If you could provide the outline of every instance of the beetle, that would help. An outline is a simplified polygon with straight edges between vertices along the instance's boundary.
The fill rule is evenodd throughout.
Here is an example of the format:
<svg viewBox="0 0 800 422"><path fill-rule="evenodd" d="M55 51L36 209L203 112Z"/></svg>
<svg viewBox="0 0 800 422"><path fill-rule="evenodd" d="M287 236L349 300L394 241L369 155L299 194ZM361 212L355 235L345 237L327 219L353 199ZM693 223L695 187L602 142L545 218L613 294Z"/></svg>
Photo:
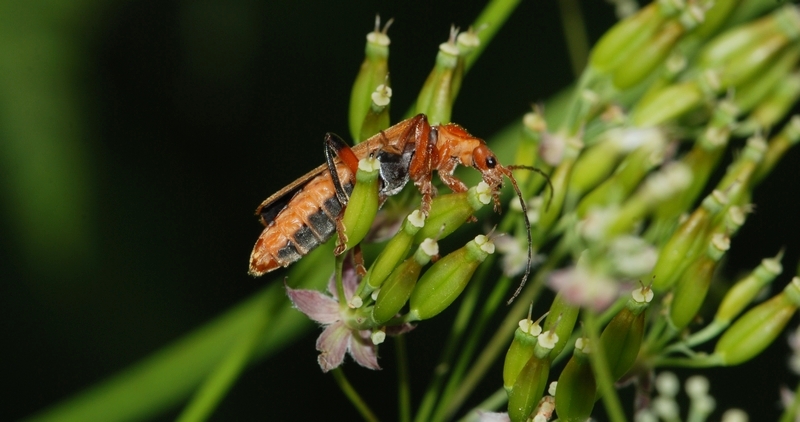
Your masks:
<svg viewBox="0 0 800 422"><path fill-rule="evenodd" d="M379 192L381 200L398 193L411 179L422 195L420 211L427 215L436 192L432 182L432 172L436 170L442 182L454 192L466 192L467 186L452 174L458 165L473 167L481 173L483 181L491 187L495 211L500 209L499 193L504 177L509 178L520 201L528 235L528 265L521 284L525 282L529 273L532 256L530 225L526 213L526 206L511 170L524 169L536 171L546 177L539 169L526 166L502 166L482 139L472 136L462 127L454 123L431 125L423 113L393 125L350 149L338 136L328 133L325 138L326 163L314 169L266 199L255 210L264 227L251 253L249 274L259 276L295 262L338 232L341 236L341 217L354 183L358 160L371 155L379 158L381 186Z"/></svg>

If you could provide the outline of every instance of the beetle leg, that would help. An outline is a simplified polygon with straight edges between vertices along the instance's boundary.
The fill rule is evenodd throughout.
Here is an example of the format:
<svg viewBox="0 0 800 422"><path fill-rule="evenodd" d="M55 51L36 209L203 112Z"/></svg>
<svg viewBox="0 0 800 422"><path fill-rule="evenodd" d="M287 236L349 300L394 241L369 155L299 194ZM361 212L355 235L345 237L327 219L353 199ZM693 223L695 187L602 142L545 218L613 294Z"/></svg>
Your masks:
<svg viewBox="0 0 800 422"><path fill-rule="evenodd" d="M353 249L353 256L354 266L358 275L362 277L366 275L367 271L365 267L365 261L364 261L362 249L359 242Z"/></svg>
<svg viewBox="0 0 800 422"><path fill-rule="evenodd" d="M420 210L426 217L430 210L432 198L436 194L435 189L432 184L432 178L433 162L438 135L438 131L434 128L430 127L426 120L421 120L419 125L413 130L411 136L415 136L415 153L409 166L409 176L414 182L422 196L422 201Z"/></svg>
<svg viewBox="0 0 800 422"><path fill-rule="evenodd" d="M448 159L441 163L438 169L439 177L445 185L455 193L464 192L468 190L467 186L461 181L453 175L453 173L457 165L457 159Z"/></svg>

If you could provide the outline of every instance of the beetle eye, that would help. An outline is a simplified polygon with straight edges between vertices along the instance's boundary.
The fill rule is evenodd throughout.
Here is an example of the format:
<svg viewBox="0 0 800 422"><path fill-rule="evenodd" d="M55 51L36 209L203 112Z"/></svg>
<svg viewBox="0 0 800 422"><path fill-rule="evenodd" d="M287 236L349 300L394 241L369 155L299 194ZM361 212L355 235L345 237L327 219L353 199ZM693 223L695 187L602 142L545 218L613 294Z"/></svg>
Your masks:
<svg viewBox="0 0 800 422"><path fill-rule="evenodd" d="M485 163L488 168L494 168L497 164L497 162L494 156L490 156L486 158Z"/></svg>

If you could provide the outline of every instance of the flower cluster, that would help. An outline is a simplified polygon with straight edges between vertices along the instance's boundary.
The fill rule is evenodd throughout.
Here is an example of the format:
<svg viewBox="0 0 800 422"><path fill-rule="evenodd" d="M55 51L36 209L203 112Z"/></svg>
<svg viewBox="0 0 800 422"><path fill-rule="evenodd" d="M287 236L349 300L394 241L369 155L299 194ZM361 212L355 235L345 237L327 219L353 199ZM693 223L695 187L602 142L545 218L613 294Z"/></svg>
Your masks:
<svg viewBox="0 0 800 422"><path fill-rule="evenodd" d="M777 338L800 305L800 278L795 277L781 292L747 310L782 272L782 251L730 286L721 285L716 275L753 206L753 192L791 146L800 141L800 117L785 118L800 95L800 12L792 5L775 6L762 17L753 16L735 0L697 1L658 0L633 13L628 2L617 2L630 15L608 31L595 46L566 108L555 114L538 107L524 116L513 138L517 141L515 164L504 168L493 159L484 163L452 151L452 165L437 168L444 183L458 192L462 184L451 175L456 163L468 163L483 173L485 182L464 192L437 196L426 180L412 179L423 194L422 207L407 218L363 272L340 269L329 286L329 294L287 289L295 306L326 327L317 344L323 371L338 367L347 351L363 366L378 369L376 347L388 333L408 332L411 323L432 318L454 303L481 264L495 251L493 240L482 235L439 259L435 241L455 232L493 199L498 210L499 185L481 166L503 168L518 193L498 227L503 272L479 313L473 311L481 296L477 289L463 305L459 327L473 314L476 334L460 328L453 331L469 339L448 383L438 374L417 419L441 420L453 415L468 393L461 390L488 369L487 354L473 360L475 346L513 277L537 265L532 285L521 292L494 340L507 343L502 379L508 414L482 413L484 420L507 418L512 421L587 420L601 399L612 421L625 419L615 389L630 381L657 386L658 395L639 390L634 410L639 420L677 420L675 383L666 371L653 380L654 369L669 366L707 367L740 365L758 355ZM351 129L354 139L364 139L388 127L388 36L377 28L368 38L367 54L352 92ZM440 47L435 66L417 99L414 111L427 114L432 124L447 123L471 56L481 43L477 31L452 31L450 39ZM375 219L380 203L378 176L384 166L372 166L373 178L359 176L344 215L338 253L353 249L378 225L392 225L384 218ZM691 399L690 420L706 420L714 406L705 378L689 378L686 389ZM543 321L521 320L513 334L510 321L519 319L522 308L541 297L541 286L549 286L556 294ZM535 169L550 177L511 176L516 169ZM699 353L695 347L718 338L712 353ZM735 158L722 170L718 170L729 150ZM730 411L724 420L742 420L741 412ZM717 310L710 324L700 325L710 310ZM489 272L481 272L472 282L480 283ZM709 293L726 290L721 300Z"/></svg>

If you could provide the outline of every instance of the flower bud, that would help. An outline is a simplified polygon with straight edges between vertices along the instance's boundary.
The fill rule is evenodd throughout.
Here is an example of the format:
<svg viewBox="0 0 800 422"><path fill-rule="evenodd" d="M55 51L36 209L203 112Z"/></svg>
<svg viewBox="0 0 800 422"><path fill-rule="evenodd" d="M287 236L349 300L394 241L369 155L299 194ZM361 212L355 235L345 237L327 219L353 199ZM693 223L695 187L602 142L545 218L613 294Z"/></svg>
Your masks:
<svg viewBox="0 0 800 422"><path fill-rule="evenodd" d="M551 360L556 358L559 355L566 345L574 328L580 310L580 306L568 302L565 298L565 294L559 291L552 303L543 327L545 331L552 331L558 336L558 340L554 346L549 356Z"/></svg>
<svg viewBox="0 0 800 422"><path fill-rule="evenodd" d="M789 108L795 102L797 93L797 77L789 77L800 55L800 49L794 48L787 48L782 51L773 64L762 72L759 77L750 79L737 88L733 99L742 112L747 112L764 102L768 102L773 98L790 100ZM772 125L754 126L754 123L750 123L750 131L759 128L767 128ZM752 120L754 116L749 116L748 120ZM786 95L788 90L789 94L795 95Z"/></svg>
<svg viewBox="0 0 800 422"><path fill-rule="evenodd" d="M588 354L590 350L588 339L580 338L575 341L575 348L572 356L559 376L556 393L556 410L559 419L568 422L582 422L588 420L595 402L596 391L596 381L589 360Z"/></svg>
<svg viewBox="0 0 800 422"><path fill-rule="evenodd" d="M416 234L425 223L425 217L419 210L415 210L405 219L401 228L389 241L377 257L365 276L363 285L367 286L367 291L360 296L364 297L372 291L380 287L384 281L394 269L408 254L410 250Z"/></svg>
<svg viewBox="0 0 800 422"><path fill-rule="evenodd" d="M514 163L526 166L536 166L538 157L538 148L543 136L547 130L547 124L545 119L541 110L535 107L534 111L526 113L523 117L523 124L515 156ZM541 185L545 180L540 177L532 178L531 172L520 172L515 176L519 185L523 187L528 187L530 179L536 180L539 186L532 189L523 188L524 192L528 193L537 192ZM547 173L547 169L542 170Z"/></svg>
<svg viewBox="0 0 800 422"><path fill-rule="evenodd" d="M466 192L448 194L435 197L431 204L431 208L424 226L416 235L416 239L419 243L426 238L442 239L452 233L479 209L492 201L492 191L490 186L483 182L479 182L477 186L471 188Z"/></svg>
<svg viewBox="0 0 800 422"><path fill-rule="evenodd" d="M576 210L579 217L584 217L591 208L602 207L619 204L629 196L651 169L662 163L667 144L665 136L658 136L651 139L638 147L625 157L617 167L616 171L602 183L586 195L579 203Z"/></svg>
<svg viewBox="0 0 800 422"><path fill-rule="evenodd" d="M392 89L385 84L379 84L371 95L371 104L366 116L363 121L359 139L365 140L390 126L389 106L391 101Z"/></svg>
<svg viewBox="0 0 800 422"><path fill-rule="evenodd" d="M698 55L698 65L703 69L718 67L723 65L731 60L731 58L742 51L750 49L770 34L774 32L775 28L774 15L769 15L763 18L727 31L712 39L702 50Z"/></svg>
<svg viewBox="0 0 800 422"><path fill-rule="evenodd" d="M654 143L664 143L664 134L656 128L623 128L606 131L598 143L582 152L575 164L569 184L569 194L576 198L606 179L621 159L643 144Z"/></svg>
<svg viewBox="0 0 800 422"><path fill-rule="evenodd" d="M738 316L740 312L754 300L760 291L782 273L783 268L780 262L783 254L782 250L776 257L762 260L760 265L747 276L739 281L731 287L725 295L720 305L714 318L714 324L727 326L732 320Z"/></svg>
<svg viewBox="0 0 800 422"><path fill-rule="evenodd" d="M669 318L671 324L676 330L680 330L687 326L696 316L706 296L715 270L719 261L730 246L730 239L723 234L718 233L713 236L705 254L689 266L675 286L674 296L670 305Z"/></svg>
<svg viewBox="0 0 800 422"><path fill-rule="evenodd" d="M667 86L641 99L634 107L630 114L632 125L639 127L656 126L672 120L697 107L717 92L719 88L716 75L712 72L704 72L694 79Z"/></svg>
<svg viewBox="0 0 800 422"><path fill-rule="evenodd" d="M796 144L800 139L800 115L794 115L779 133L769 141L768 147L764 157L753 177L754 182L758 182L770 172L775 165L790 147Z"/></svg>
<svg viewBox="0 0 800 422"><path fill-rule="evenodd" d="M649 176L641 187L626 201L622 205L606 227L605 233L608 238L630 231L636 223L644 218L648 212L669 199L687 187L691 181L691 173L687 166L679 162L671 162L659 171Z"/></svg>
<svg viewBox="0 0 800 422"><path fill-rule="evenodd" d="M519 372L512 387L508 393L509 400L508 409L509 416L512 421L526 421L538 404L544 392L549 375L550 361L547 357L550 353L557 338L550 332L545 332L537 336L533 354Z"/></svg>
<svg viewBox="0 0 800 422"><path fill-rule="evenodd" d="M785 33L775 31L750 48L739 52L731 57L729 61L718 67L720 71L720 77L721 89L726 89L732 87L739 87L754 77L761 77L765 69L773 65L776 59L791 40ZM800 26L800 17L795 14L791 19L798 21L793 24ZM786 15L787 19L792 15ZM797 34L791 34L796 38Z"/></svg>
<svg viewBox="0 0 800 422"><path fill-rule="evenodd" d="M783 77L780 81L756 107L752 110L747 119L743 124L755 131L759 129L768 130L774 125L784 118L786 114L796 103L800 94L800 74L796 73L792 73Z"/></svg>
<svg viewBox="0 0 800 422"><path fill-rule="evenodd" d="M718 342L712 357L717 359L724 365L736 365L746 362L760 353L775 340L775 339L783 330L800 305L800 277L794 277L789 285L779 294L750 310L737 320L727 329Z"/></svg>
<svg viewBox="0 0 800 422"><path fill-rule="evenodd" d="M439 251L438 244L431 239L426 239L420 246L415 254L399 264L386 280L379 293L372 314L373 319L377 325L381 325L395 316L407 302L416 284L422 267L428 263L432 256L438 255Z"/></svg>
<svg viewBox="0 0 800 422"><path fill-rule="evenodd" d="M633 53L649 43L652 37L663 23L665 18L660 12L657 4L653 2L635 14L619 22L604 34L593 48L589 60L589 66L599 72L609 72L626 62L632 57Z"/></svg>
<svg viewBox="0 0 800 422"><path fill-rule="evenodd" d="M569 181L573 166L578 155L583 147L582 141L576 139L569 139L567 143L562 162L556 168L550 178L552 185L553 195L549 207L541 214L535 231L538 239L543 240L546 236L559 216L561 215L567 190L567 185ZM534 243L540 243L535 240Z"/></svg>
<svg viewBox="0 0 800 422"><path fill-rule="evenodd" d="M661 249L658 260L653 271L653 289L660 292L668 289L673 286L688 265L686 261L691 262L696 254L694 245L703 239L713 217L719 213L728 203L728 197L720 191L716 190L705 198L703 202L677 229Z"/></svg>
<svg viewBox="0 0 800 422"><path fill-rule="evenodd" d="M461 53L456 41L456 34L453 28L448 42L440 44L434 68L429 75L417 99L415 112L426 114L431 124L449 123L453 105L463 73L457 71L459 60Z"/></svg>
<svg viewBox="0 0 800 422"><path fill-rule="evenodd" d="M356 182L350 197L342 219L342 224L345 229L345 245L337 245L335 253L340 254L361 242L368 232L377 213L379 205L379 199L378 195L380 162L375 158L369 157L360 160L358 169L356 173Z"/></svg>
<svg viewBox="0 0 800 422"><path fill-rule="evenodd" d="M731 204L739 204L743 198L746 198L751 188L750 183L750 179L762 160L767 149L767 143L760 134L756 134L748 139L745 147L737 158L728 168L723 178L718 184L716 190L725 191L729 198Z"/></svg>
<svg viewBox="0 0 800 422"><path fill-rule="evenodd" d="M512 422L525 422L536 408L547 384L547 380L549 375L550 363L549 359L533 356L523 368L518 377L514 386L508 394L508 415Z"/></svg>
<svg viewBox="0 0 800 422"><path fill-rule="evenodd" d="M638 294L627 302L626 306L616 314L601 333L600 340L607 361L612 380L619 380L633 365L639 352L644 332L644 322L645 310L653 296L649 288L644 288L644 295ZM638 289L634 292L639 292L643 289Z"/></svg>
<svg viewBox="0 0 800 422"><path fill-rule="evenodd" d="M410 309L409 314L410 320L422 320L430 318L443 311L454 301L467 285L478 265L490 254L494 253L494 245L490 239L483 235L478 235L465 246L440 259L425 272L418 282L410 298Z"/></svg>
<svg viewBox="0 0 800 422"><path fill-rule="evenodd" d="M536 346L538 342L537 338L541 334L542 330L538 320L534 322L528 318L520 321L519 326L514 333L514 337L508 350L504 361L503 378L505 391L510 392L514 385L518 376L524 367L533 356Z"/></svg>
<svg viewBox="0 0 800 422"><path fill-rule="evenodd" d="M349 126L352 138L359 141L367 138L362 136L362 127L372 104L372 95L380 84L388 85L388 61L390 40L386 33L391 22L387 23L383 30L379 30L380 18L376 17L375 30L368 34L365 50L365 58L360 68L351 92L349 112Z"/></svg>
<svg viewBox="0 0 800 422"><path fill-rule="evenodd" d="M636 60L627 60L624 66L619 66L613 73L613 84L618 90L622 91L637 85L650 75L657 67L666 60L675 44L685 32L684 26L681 23L671 20L664 23L646 44L642 45L632 53L631 57Z"/></svg>

